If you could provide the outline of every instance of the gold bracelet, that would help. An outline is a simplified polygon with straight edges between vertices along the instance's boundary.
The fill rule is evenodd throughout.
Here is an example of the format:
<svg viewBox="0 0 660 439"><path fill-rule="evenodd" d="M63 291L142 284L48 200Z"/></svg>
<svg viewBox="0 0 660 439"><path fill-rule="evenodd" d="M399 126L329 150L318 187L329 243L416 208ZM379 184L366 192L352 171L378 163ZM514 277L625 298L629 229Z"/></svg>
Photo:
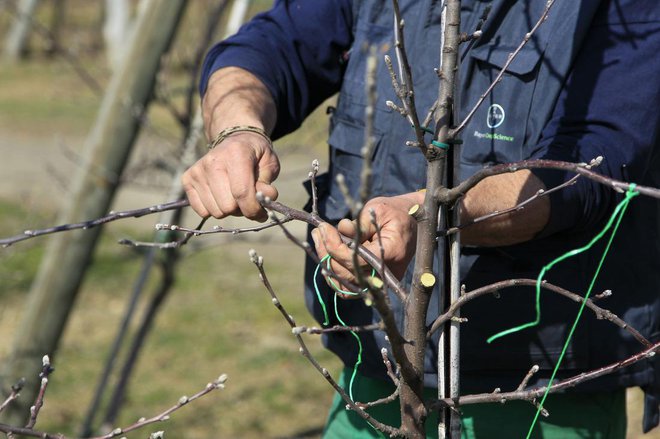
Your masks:
<svg viewBox="0 0 660 439"><path fill-rule="evenodd" d="M213 141L208 144L208 149L210 150L214 148L228 137L235 133L242 132L250 132L255 133L261 136L268 141L268 142L272 149L272 142L268 134L262 129L258 127L246 125L239 126L235 126L223 129L220 133L219 132Z"/></svg>

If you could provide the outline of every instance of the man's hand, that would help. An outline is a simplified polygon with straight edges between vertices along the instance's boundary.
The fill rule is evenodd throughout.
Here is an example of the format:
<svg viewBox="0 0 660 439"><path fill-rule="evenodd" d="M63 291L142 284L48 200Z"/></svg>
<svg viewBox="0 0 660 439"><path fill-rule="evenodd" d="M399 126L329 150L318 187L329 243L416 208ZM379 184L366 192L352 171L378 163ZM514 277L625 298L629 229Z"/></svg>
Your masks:
<svg viewBox="0 0 660 439"><path fill-rule="evenodd" d="M236 132L225 139L183 174L182 183L192 208L202 217L222 218L231 215L242 215L254 220L265 221L268 215L255 199L258 191L273 199L277 198L278 192L271 184L278 176L280 169L279 161L269 142L259 134L248 132ZM228 67L216 71L211 75L202 103L202 107L207 137L211 139L227 128L246 125L261 128L267 133L272 132L277 117L275 104L267 88L258 78L247 71L236 67Z"/></svg>
<svg viewBox="0 0 660 439"><path fill-rule="evenodd" d="M416 221L407 213L414 204L423 204L424 192L416 192L398 196L376 198L368 202L363 211L361 225L363 232L361 236L363 245L378 257L382 253L375 226L371 223L369 210L373 208L378 223L381 227L382 242L385 263L395 276L401 278L414 254L416 235ZM549 218L550 202L545 196L536 200L524 209L511 212L465 228L461 233L461 243L478 246L500 246L516 244L532 239L542 230ZM528 169L487 178L469 191L461 202L461 219L463 223L487 214L512 208L546 187ZM353 251L341 241L339 233L349 237L355 237L356 223L343 219L336 229L328 224L322 224L311 233L320 259L329 253L332 257L331 269L338 277L354 282ZM359 269L369 274L365 261L358 259Z"/></svg>
<svg viewBox="0 0 660 439"><path fill-rule="evenodd" d="M239 132L230 136L210 151L183 174L182 183L193 210L202 217L212 216L216 218L221 218L231 215L242 215L253 220L266 221L267 215L256 199L256 192L259 191L274 200L278 195L277 191L271 184L278 176L280 169L279 160L267 140L258 134L247 132Z"/></svg>
<svg viewBox="0 0 660 439"><path fill-rule="evenodd" d="M378 257L383 251L385 264L397 278L401 278L414 254L416 235L416 222L408 212L413 205L423 201L423 193L413 193L392 197L381 197L370 200L362 211L360 224L362 245ZM354 238L357 228L357 222L345 219L339 222L337 229L326 223L321 224L318 228L312 231L317 253L320 259L329 254L333 257L330 264L332 270L337 276L355 283L353 260L353 250L343 243L340 237L340 233L350 238ZM364 260L358 258L359 269L364 271L368 275L371 271ZM381 229L380 234L381 242L376 228L371 219L371 210L375 213L376 222Z"/></svg>

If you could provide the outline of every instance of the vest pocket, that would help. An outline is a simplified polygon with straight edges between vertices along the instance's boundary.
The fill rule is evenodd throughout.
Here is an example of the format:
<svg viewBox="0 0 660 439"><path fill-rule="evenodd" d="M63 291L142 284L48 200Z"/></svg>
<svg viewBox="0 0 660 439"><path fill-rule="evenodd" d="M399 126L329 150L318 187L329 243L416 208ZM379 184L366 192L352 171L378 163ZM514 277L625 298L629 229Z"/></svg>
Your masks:
<svg viewBox="0 0 660 439"><path fill-rule="evenodd" d="M527 139L527 123L536 84L536 78L542 56L541 52L531 47L524 47L507 69L504 77L482 104L462 134L465 144L462 149L461 158L462 162L469 165L485 165L518 161L526 158L525 145L537 139ZM469 88L463 92L461 118L465 116L482 94L495 79L507 61L514 48L488 45L475 48L470 52L469 69Z"/></svg>

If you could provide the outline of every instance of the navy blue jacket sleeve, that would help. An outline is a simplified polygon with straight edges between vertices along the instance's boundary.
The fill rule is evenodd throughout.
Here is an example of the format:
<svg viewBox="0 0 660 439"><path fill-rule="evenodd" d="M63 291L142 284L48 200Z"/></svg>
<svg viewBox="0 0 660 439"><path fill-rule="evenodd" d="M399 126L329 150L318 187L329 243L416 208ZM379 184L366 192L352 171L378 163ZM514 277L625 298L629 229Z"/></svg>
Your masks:
<svg viewBox="0 0 660 439"><path fill-rule="evenodd" d="M208 54L203 65L200 92L204 95L210 75L220 68L230 66L240 67L253 73L266 85L275 101L278 115L273 138L281 137L297 128L308 114L325 99L338 91L341 85L345 55L352 42L352 8L350 0L325 0L321 1L299 0L277 0L272 9L257 16L241 28L237 34L213 47Z"/></svg>
<svg viewBox="0 0 660 439"><path fill-rule="evenodd" d="M636 7L618 8L613 0L597 14L556 105L553 116L544 129L540 143L533 157L576 162L587 162L599 156L605 158L596 171L616 179L639 183L643 178L653 150L659 147L660 111L660 15L656 0L644 1L636 3ZM575 185L551 194L551 218L541 235L545 236L567 229L575 231L586 230L602 221L610 212L617 199L612 190L582 177ZM568 180L574 174L548 170L535 170L535 174L550 188Z"/></svg>

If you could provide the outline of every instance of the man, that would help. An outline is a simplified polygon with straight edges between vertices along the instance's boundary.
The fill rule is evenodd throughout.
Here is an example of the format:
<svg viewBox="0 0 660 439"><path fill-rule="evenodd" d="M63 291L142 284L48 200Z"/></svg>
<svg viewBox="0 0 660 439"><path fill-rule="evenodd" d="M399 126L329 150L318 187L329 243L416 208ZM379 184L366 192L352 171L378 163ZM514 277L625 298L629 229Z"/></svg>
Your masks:
<svg viewBox="0 0 660 439"><path fill-rule="evenodd" d="M357 194L364 132L366 43L391 52L393 15L389 2L373 0L277 1L272 10L253 19L235 36L211 49L206 61L201 86L207 135L217 143L182 179L192 206L200 216L242 215L261 221L266 215L254 197L258 190L274 199L280 165L267 137L277 138L295 129L310 111L338 90L341 94L331 120L329 176L320 183L319 213L331 224L348 217L348 209L334 178L342 173L352 194ZM659 128L660 76L660 8L654 0L557 1L549 17L507 70L507 77L493 92L464 131L459 176L462 180L486 165L537 157L585 163L601 155L605 157L598 171L616 179L660 186ZM465 229L460 236L464 246L460 272L468 290L508 278L535 278L544 264L591 239L602 227L621 196L585 178L575 184L538 200L525 209ZM539 326L487 344L484 339L498 331L533 319L534 299L528 288L481 299L464 308L461 349L462 393L488 392L496 388L513 389L533 363L541 367L534 384L546 383L577 310L569 302L547 294L542 297L543 318ZM385 100L396 101L386 69L380 63L377 74L377 102L374 119L375 137L373 199L370 204L383 228L387 264L394 272L402 276L414 251L414 225L406 210L421 200L426 164L418 150L404 146L413 134L407 121L386 107ZM660 334L658 203L638 196L630 207L594 291L613 289L614 295L603 304L655 342ZM575 392L551 397L546 405L552 415L535 431L536 437L625 437L625 386L642 386L646 392L646 430L658 424L660 372L657 360L647 359L634 366L583 385ZM458 119L462 119L540 15L546 2L496 0L479 41L461 48ZM419 111L426 112L437 95L437 77L433 71L439 56L441 1L401 1ZM462 200L462 221L515 205L541 189L555 187L572 176L558 171L525 170L486 179ZM642 348L614 326L585 315L565 356L559 379L631 356ZM464 437L511 437L525 435L534 410L530 405L510 403L499 408L463 406ZM355 399L362 400L390 390L378 350L388 345L382 333L359 334L364 348ZM600 245L548 273L546 279L583 295L604 248ZM333 228L324 226L314 233L318 254L332 253L331 267L338 275L350 278L351 260ZM337 402L330 415L325 437L378 437L371 427L355 419ZM378 322L378 315L361 301L339 301L337 313L349 325ZM348 334L330 334L323 341L351 370L357 360L356 341ZM324 287L317 298L313 288L315 266L307 261L306 300L316 319L324 320L319 298L331 304L334 291ZM462 31L471 32L490 1L466 0L462 7ZM434 341L429 342L424 384L432 389L437 383ZM382 408L381 419L394 424L395 409ZM342 221L338 231L351 235L353 223ZM375 236L367 233L365 245L375 247ZM394 300L395 315L401 316L401 305ZM430 309L439 309L435 294ZM438 314L430 311L429 322Z"/></svg>

